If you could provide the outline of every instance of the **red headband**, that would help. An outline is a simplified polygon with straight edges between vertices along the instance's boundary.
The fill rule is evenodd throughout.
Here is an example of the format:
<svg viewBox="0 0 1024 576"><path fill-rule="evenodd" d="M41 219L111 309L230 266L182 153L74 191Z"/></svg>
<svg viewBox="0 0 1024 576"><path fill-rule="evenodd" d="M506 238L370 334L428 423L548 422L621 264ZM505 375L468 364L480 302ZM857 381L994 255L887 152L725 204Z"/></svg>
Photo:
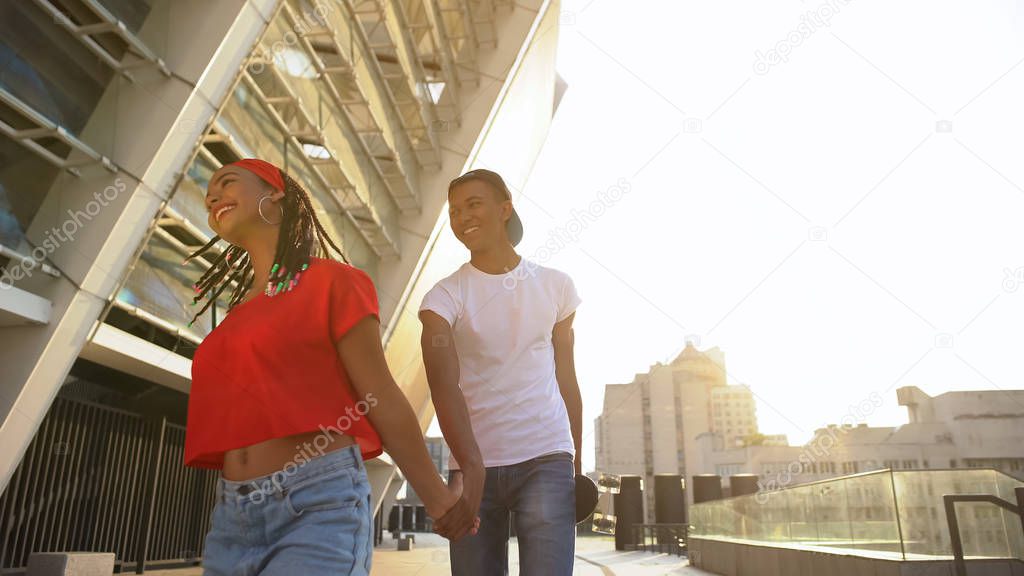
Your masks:
<svg viewBox="0 0 1024 576"><path fill-rule="evenodd" d="M280 169L270 163L260 159L251 158L247 158L236 161L230 164L247 170L255 174L278 190L283 191L286 187Z"/></svg>

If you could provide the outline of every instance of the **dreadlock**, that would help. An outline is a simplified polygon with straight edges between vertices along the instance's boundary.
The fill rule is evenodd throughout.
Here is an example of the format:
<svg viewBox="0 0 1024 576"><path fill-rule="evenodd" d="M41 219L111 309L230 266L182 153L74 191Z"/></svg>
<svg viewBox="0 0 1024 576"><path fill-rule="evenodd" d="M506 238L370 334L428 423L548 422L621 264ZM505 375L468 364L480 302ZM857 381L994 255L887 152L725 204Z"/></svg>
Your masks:
<svg viewBox="0 0 1024 576"><path fill-rule="evenodd" d="M291 289L297 284L300 274L307 268L311 257L329 257L328 246L339 254L345 263L349 263L343 252L330 237L316 216L308 194L302 186L284 171L280 170L285 186L283 201L283 217L273 265L265 292L269 297ZM193 286L196 293L192 301L193 306L207 296L207 301L189 323L189 327L213 304L224 290L234 284L228 307L229 312L249 291L256 275L248 254L242 247L231 245L216 257L207 271ZM187 257L185 263L205 253L221 239L216 234L210 241Z"/></svg>

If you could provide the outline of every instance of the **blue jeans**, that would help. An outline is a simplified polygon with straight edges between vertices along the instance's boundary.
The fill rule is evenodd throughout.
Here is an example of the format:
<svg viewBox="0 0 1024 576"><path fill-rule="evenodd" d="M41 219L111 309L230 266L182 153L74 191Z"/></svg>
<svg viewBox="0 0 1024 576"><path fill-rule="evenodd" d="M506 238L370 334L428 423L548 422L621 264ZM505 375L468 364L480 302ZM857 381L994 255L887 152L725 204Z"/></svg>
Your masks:
<svg viewBox="0 0 1024 576"><path fill-rule="evenodd" d="M510 534L510 512L514 512L514 519L519 548L520 574L527 576L567 576L572 574L574 561L575 529L575 481L572 454L557 452L515 464L486 468L485 485L479 513L480 525L477 535L468 535L450 545L452 576L495 576L508 574L508 541ZM449 483L454 471L449 471Z"/></svg>
<svg viewBox="0 0 1024 576"><path fill-rule="evenodd" d="M369 575L372 554L372 518L370 506L370 487L359 447L355 444L317 456L293 469L289 466L275 473L243 481L234 481L218 478L217 497L208 534L204 540L203 576L279 576L332 574Z"/></svg>

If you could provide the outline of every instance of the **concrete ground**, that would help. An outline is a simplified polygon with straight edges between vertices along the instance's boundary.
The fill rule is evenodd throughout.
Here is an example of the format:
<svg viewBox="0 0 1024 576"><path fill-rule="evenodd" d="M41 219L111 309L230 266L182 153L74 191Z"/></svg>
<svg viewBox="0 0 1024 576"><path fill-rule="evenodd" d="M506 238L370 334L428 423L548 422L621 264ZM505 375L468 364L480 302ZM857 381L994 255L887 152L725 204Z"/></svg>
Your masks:
<svg viewBox="0 0 1024 576"><path fill-rule="evenodd" d="M573 574L577 576L706 576L710 573L689 567L686 559L670 555L645 552L615 552L613 537L581 537L576 540L576 561ZM450 576L450 570L447 541L433 533L417 533L413 551L398 551L396 541L390 539L389 533L385 533L384 543L374 551L372 576ZM146 574L154 576L201 576L201 568L185 568L169 570L147 570ZM519 575L517 540L511 539L509 547L509 576Z"/></svg>
<svg viewBox="0 0 1024 576"><path fill-rule="evenodd" d="M573 573L578 576L626 576L707 575L711 573L688 567L687 559L669 555L643 552L615 552L613 537L581 537L576 539L576 560ZM384 543L374 551L373 576L450 576L450 569L447 540L430 533L416 533L416 542L412 551L397 552L396 542L386 532ZM509 575L515 576L519 573L517 540L511 539L509 547Z"/></svg>

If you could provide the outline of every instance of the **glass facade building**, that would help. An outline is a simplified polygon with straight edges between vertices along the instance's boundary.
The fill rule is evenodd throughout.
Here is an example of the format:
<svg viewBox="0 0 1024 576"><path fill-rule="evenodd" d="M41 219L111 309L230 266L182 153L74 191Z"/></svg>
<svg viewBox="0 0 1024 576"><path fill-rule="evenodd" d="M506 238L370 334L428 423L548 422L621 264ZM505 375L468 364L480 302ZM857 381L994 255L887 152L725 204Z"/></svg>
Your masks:
<svg viewBox="0 0 1024 576"><path fill-rule="evenodd" d="M420 358L417 307L425 290L469 257L447 229L446 183L468 169L485 166L500 172L515 192L524 187L556 108L557 1L443 0L35 0L0 3L0 331L0 532L0 570L24 566L30 552L73 549L115 551L122 566L198 561L212 475L180 466L192 351L224 315L226 297L190 326L192 286L213 256L182 264L184 257L211 239L203 201L210 175L222 165L243 157L260 157L281 166L306 186L321 222L352 264L368 272L379 290L384 348L396 379L411 402L425 430L434 415ZM400 473L384 455L369 466L375 508L387 510L399 487Z"/></svg>

